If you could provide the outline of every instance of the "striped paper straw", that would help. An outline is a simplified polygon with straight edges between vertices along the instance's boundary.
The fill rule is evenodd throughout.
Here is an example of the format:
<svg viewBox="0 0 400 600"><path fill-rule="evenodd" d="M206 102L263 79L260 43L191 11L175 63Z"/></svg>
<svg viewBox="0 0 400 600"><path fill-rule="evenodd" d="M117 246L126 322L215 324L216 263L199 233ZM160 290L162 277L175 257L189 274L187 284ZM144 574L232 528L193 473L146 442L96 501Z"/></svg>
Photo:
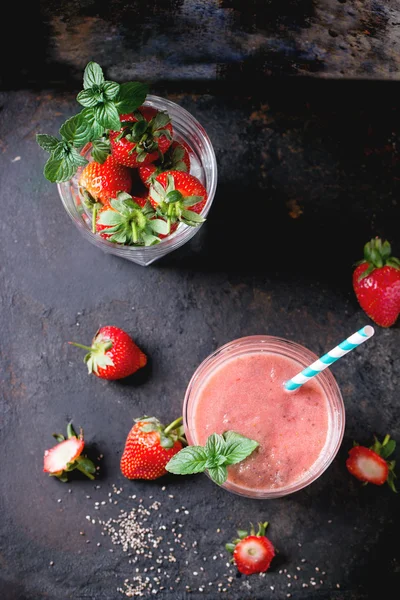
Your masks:
<svg viewBox="0 0 400 600"><path fill-rule="evenodd" d="M370 326L365 326L338 345L295 376L286 382L284 387L288 391L294 391L310 379L318 374L340 358L363 343L368 339L374 335L374 329Z"/></svg>

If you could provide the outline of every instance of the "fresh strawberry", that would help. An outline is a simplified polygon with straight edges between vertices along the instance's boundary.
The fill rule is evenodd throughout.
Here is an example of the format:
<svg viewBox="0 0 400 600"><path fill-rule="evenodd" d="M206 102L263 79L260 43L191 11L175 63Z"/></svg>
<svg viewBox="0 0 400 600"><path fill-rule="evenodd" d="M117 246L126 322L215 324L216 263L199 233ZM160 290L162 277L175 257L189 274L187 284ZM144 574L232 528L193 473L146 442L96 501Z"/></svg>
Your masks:
<svg viewBox="0 0 400 600"><path fill-rule="evenodd" d="M149 200L158 215L166 218L169 225L179 221L191 226L198 226L205 220L200 214L206 204L207 198L207 191L199 180L191 174L180 171L167 171L158 175L149 190Z"/></svg>
<svg viewBox="0 0 400 600"><path fill-rule="evenodd" d="M169 230L167 222L163 219L157 218L153 209L147 199L138 197L133 197L125 193L119 193L116 199L111 200L109 205L103 207L98 213L96 217L96 230L104 238L112 242L128 245L149 246L159 243L160 239L160 234L167 235Z"/></svg>
<svg viewBox="0 0 400 600"><path fill-rule="evenodd" d="M140 165L138 168L138 172L139 176L145 185L149 187L153 184L156 177L161 173L170 170L190 172L190 157L188 147L185 143L181 143L174 141L163 157L162 162Z"/></svg>
<svg viewBox="0 0 400 600"><path fill-rule="evenodd" d="M131 170L117 163L113 156L109 155L103 164L93 161L87 164L83 170L79 178L79 185L82 196L86 204L91 205L98 202L105 205L111 198L115 198L118 192L130 192L132 184L132 174Z"/></svg>
<svg viewBox="0 0 400 600"><path fill-rule="evenodd" d="M167 473L165 466L173 456L181 450L185 441L183 437L183 429L181 425L182 417L176 420L167 427L161 424L159 420L153 417L144 417L135 420L135 424L131 429L127 437L120 465L121 471L124 476L129 479L144 479L151 480L159 478Z"/></svg>
<svg viewBox="0 0 400 600"><path fill-rule="evenodd" d="M233 561L236 565L240 573L248 575L265 572L269 569L271 562L275 555L275 550L273 545L269 539L264 534L269 522L259 523L259 529L256 535L253 525L250 532L238 530L238 538L231 543L226 544L226 549L233 554Z"/></svg>
<svg viewBox="0 0 400 600"><path fill-rule="evenodd" d="M59 443L44 452L44 466L43 471L48 473L64 482L68 481L67 473L73 470L77 469L91 479L94 480L95 467L92 461L86 457L81 455L85 445L82 428L79 435L75 431L71 422L67 427L67 439L61 434L52 434Z"/></svg>
<svg viewBox="0 0 400 600"><path fill-rule="evenodd" d="M147 106L142 106L134 112L129 114L120 115L121 127L120 131L110 131L109 136L112 154L117 162L128 167L136 168L141 165L151 163L163 156L171 145L172 141L173 128L168 114Z"/></svg>
<svg viewBox="0 0 400 600"><path fill-rule="evenodd" d="M100 378L110 380L115 380L124 378L134 373L139 369L145 366L147 362L147 357L138 347L132 339L126 332L119 328L114 326L104 326L99 329L95 335L91 347L73 342L69 343L80 348L87 350L88 352L84 358L84 361L87 365L89 373L93 373Z"/></svg>
<svg viewBox="0 0 400 600"><path fill-rule="evenodd" d="M386 481L391 489L396 492L394 481L396 474L394 473L395 461L389 461L385 460L394 452L397 443L387 434L381 444L375 436L374 440L374 444L369 447L361 446L355 443L349 452L349 457L346 462L346 466L350 473L365 484L370 483L377 485L383 485Z"/></svg>
<svg viewBox="0 0 400 600"><path fill-rule="evenodd" d="M364 260L360 261L353 272L353 288L360 306L375 323L383 327L389 327L395 323L400 313L400 260L391 256L391 247L388 241L383 241L377 236L364 246Z"/></svg>

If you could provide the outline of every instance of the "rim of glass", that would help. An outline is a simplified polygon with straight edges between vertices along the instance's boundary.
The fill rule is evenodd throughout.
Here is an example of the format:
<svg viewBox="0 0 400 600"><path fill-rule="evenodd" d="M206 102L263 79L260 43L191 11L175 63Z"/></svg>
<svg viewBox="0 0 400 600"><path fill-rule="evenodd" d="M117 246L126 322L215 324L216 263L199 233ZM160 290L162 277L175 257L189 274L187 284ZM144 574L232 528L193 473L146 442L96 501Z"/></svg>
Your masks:
<svg viewBox="0 0 400 600"><path fill-rule="evenodd" d="M174 233L163 239L157 244L153 246L129 246L113 243L94 233L84 222L74 202L70 205L66 200L67 194L73 194L72 186L77 184L76 174L71 180L57 184L58 191L64 207L71 218L87 239L96 245L100 245L112 253L120 254L140 255L145 252L158 255L176 249L191 239L201 227L202 223L197 227L190 227L182 223ZM179 120L188 121L199 133L204 148L201 154L208 158L211 165L209 176L206 181L207 201L201 213L203 217L207 216L213 202L217 186L218 172L216 157L212 143L205 129L191 113L178 104L164 97L148 94L143 104L168 111L173 124ZM198 148L193 149L198 153Z"/></svg>
<svg viewBox="0 0 400 600"><path fill-rule="evenodd" d="M314 353L298 343L277 336L259 335L253 335L240 338L227 343L218 348L203 360L192 375L186 390L183 405L183 423L187 440L190 445L197 445L196 437L189 424L191 404L195 399L196 391L213 370L227 360L233 357L256 351L281 354L297 361L301 368L308 366L318 358ZM330 411L327 439L318 459L314 464L317 468L311 469L300 479L287 486L273 490L253 490L239 486L227 481L221 487L235 494L249 498L258 499L270 499L283 497L298 491L308 486L321 476L333 461L342 443L345 427L345 408L341 392L335 378L328 368L316 376L327 397Z"/></svg>

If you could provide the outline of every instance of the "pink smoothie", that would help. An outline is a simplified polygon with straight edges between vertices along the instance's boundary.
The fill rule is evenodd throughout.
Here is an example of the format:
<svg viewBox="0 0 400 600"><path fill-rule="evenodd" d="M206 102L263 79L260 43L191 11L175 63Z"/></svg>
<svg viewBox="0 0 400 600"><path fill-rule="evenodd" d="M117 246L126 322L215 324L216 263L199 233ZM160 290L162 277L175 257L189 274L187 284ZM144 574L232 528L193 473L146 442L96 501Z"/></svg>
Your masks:
<svg viewBox="0 0 400 600"><path fill-rule="evenodd" d="M255 352L230 359L215 369L199 388L194 405L192 423L197 444L204 445L208 436L213 433L221 433L232 430L257 441L260 447L241 463L228 467L228 481L243 488L262 491L277 490L301 479L311 468L319 456L326 441L329 422L328 401L322 386L315 378L290 395L283 388L283 384L305 367L291 359L278 354Z"/></svg>

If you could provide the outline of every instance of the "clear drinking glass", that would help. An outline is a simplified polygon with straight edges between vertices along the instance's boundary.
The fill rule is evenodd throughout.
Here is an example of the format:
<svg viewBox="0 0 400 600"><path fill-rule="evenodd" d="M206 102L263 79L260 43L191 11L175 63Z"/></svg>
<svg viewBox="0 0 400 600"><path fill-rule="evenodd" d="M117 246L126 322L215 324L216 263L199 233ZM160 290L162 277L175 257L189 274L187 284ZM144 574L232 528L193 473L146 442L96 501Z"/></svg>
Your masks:
<svg viewBox="0 0 400 600"><path fill-rule="evenodd" d="M147 247L126 246L110 242L99 235L92 232L90 219L84 209L79 194L78 181L82 168L80 168L71 180L57 185L62 202L67 212L78 229L87 240L105 252L119 256L143 266L147 266L186 243L198 232L201 225L197 227L191 227L181 223L175 232L156 245ZM207 190L208 198L201 215L206 218L214 198L217 184L217 165L214 149L207 133L200 123L185 109L173 102L158 96L148 95L144 104L159 110L167 111L171 119L175 140L186 143L190 149L191 168L190 172L200 180ZM90 159L90 150L86 157Z"/></svg>
<svg viewBox="0 0 400 600"><path fill-rule="evenodd" d="M183 407L183 415L185 432L189 445L198 445L194 423L195 408L199 391L202 386L215 371L219 367L226 361L235 357L241 357L247 354L263 352L271 354L277 354L292 359L298 363L300 371L315 361L318 357L303 346L285 339L269 336L256 335L237 339L222 346L206 358L198 367L192 377L186 390ZM345 409L341 393L335 379L330 371L326 369L317 376L326 396L328 403L328 430L326 442L319 456L313 465L301 478L286 486L273 489L261 490L245 488L229 481L225 482L222 487L231 492L250 498L269 499L282 497L298 491L314 482L329 466L338 452L343 438L345 423ZM303 444L307 444L306 438Z"/></svg>

